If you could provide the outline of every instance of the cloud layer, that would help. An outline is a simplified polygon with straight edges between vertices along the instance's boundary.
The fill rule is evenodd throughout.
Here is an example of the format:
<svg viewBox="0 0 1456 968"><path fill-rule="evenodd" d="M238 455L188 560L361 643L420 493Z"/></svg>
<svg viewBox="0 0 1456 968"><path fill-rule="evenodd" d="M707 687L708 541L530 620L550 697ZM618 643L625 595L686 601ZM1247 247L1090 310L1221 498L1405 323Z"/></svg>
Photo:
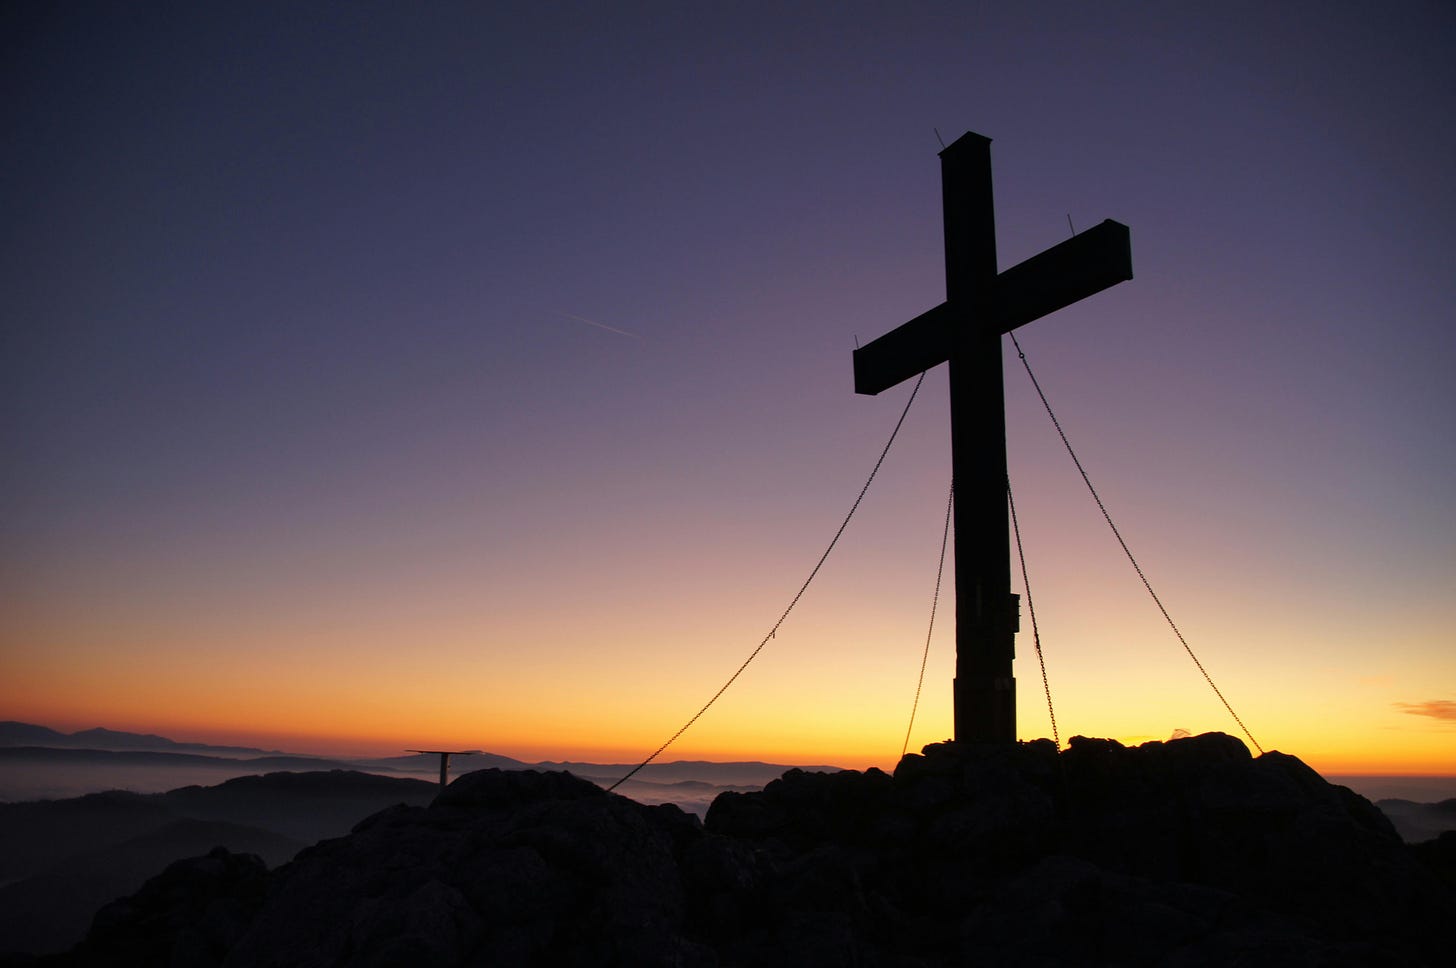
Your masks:
<svg viewBox="0 0 1456 968"><path fill-rule="evenodd" d="M1424 716L1440 720L1456 722L1456 701L1446 700L1432 700L1423 702L1413 703L1398 702L1393 704L1404 712L1414 715Z"/></svg>

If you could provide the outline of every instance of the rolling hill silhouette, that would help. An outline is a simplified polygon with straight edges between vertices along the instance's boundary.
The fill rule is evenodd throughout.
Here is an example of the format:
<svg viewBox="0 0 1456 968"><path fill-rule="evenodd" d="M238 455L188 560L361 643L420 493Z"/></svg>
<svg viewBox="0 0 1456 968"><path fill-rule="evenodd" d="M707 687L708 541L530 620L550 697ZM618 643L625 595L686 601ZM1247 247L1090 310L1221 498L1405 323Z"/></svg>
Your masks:
<svg viewBox="0 0 1456 968"><path fill-rule="evenodd" d="M81 938L99 906L133 891L178 858L203 854L217 846L256 856L269 865L283 864L307 844L344 834L362 818L392 804L429 802L439 789L436 783L347 771L301 773L284 772L237 778L212 787L190 786L155 795L112 791L67 800L0 804L0 951L46 952L66 949Z"/></svg>

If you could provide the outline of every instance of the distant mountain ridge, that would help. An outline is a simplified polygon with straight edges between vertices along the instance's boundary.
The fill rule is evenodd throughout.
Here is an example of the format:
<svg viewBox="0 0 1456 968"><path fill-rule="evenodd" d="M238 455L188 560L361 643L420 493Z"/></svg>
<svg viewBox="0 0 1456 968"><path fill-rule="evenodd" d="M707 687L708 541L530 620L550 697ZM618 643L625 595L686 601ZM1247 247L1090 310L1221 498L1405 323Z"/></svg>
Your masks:
<svg viewBox="0 0 1456 968"><path fill-rule="evenodd" d="M151 765L204 766L214 765L243 766L262 771L354 769L358 766L354 761L336 760L289 754L263 755L252 757L224 757L192 752L152 750L111 750L87 748L60 748L41 746L0 746L0 762L51 761L79 764L92 763L123 763L141 766Z"/></svg>
<svg viewBox="0 0 1456 968"><path fill-rule="evenodd" d="M0 723L0 762L70 757L73 762L91 761L148 765L209 766L226 759L263 771L349 769L388 772L430 773L438 769L438 757L431 754L412 754L389 757L324 757L256 748L181 742L153 734L139 734L98 727L68 734L40 725L9 721ZM834 765L781 764L758 761L717 762L698 760L655 762L639 769L633 779L647 786L693 781L732 787L761 787L794 767L814 772L835 772L842 768ZM568 771L603 785L611 785L636 769L638 764L606 764L577 761L544 761L532 763L489 752L454 757L451 763L451 776L484 768Z"/></svg>
<svg viewBox="0 0 1456 968"><path fill-rule="evenodd" d="M0 747L35 747L114 750L204 751L216 753L283 755L282 751L257 748L181 742L153 734L140 734L97 727L68 734L43 726L15 721L0 722Z"/></svg>
<svg viewBox="0 0 1456 968"><path fill-rule="evenodd" d="M1438 839L1445 831L1456 831L1456 799L1449 799L1436 803L1418 803L1401 799L1384 799L1376 802L1376 806L1389 818L1403 838L1411 844Z"/></svg>

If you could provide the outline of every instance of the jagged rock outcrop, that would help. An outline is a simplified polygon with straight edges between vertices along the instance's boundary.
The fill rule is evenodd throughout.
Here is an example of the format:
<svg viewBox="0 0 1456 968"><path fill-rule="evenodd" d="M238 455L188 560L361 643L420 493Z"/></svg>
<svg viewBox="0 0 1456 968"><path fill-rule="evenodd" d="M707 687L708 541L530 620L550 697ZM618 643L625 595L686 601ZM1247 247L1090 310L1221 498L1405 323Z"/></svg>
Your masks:
<svg viewBox="0 0 1456 968"><path fill-rule="evenodd" d="M565 773L481 771L461 776L428 807L395 807L368 818L347 837L322 842L271 873L225 851L175 865L136 895L102 909L86 942L56 964L123 964L119 952L149 952L145 963L180 966L652 965L1438 965L1448 954L1444 934L1456 918L1456 890L1446 853L1408 849L1369 801L1327 783L1295 758L1272 752L1255 759L1231 736L1211 735L1129 749L1110 741L1077 738L1062 753L1046 740L1009 747L931 746L885 772L788 773L758 793L721 795L703 823L672 806L641 806Z"/></svg>
<svg viewBox="0 0 1456 968"><path fill-rule="evenodd" d="M821 897L838 890L838 904L821 906L863 947L906 950L895 938L910 934L920 955L947 963L1036 964L1436 964L1446 954L1439 926L1456 914L1451 885L1404 849L1388 820L1367 801L1342 787L1332 786L1294 757L1272 752L1253 760L1242 743L1221 733L1128 749L1112 741L1075 738L1061 754L1047 741L1002 748L937 745L902 760L893 778L879 772L785 776L756 797L721 796L707 817L708 830L752 841L778 860L782 890L800 898L817 881Z"/></svg>

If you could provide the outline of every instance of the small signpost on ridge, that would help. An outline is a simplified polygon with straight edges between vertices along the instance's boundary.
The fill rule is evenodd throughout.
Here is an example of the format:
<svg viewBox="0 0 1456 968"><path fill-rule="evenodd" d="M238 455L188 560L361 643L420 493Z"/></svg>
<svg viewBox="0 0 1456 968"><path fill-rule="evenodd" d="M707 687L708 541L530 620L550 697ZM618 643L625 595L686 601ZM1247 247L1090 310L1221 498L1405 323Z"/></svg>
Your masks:
<svg viewBox="0 0 1456 968"><path fill-rule="evenodd" d="M424 750L412 749L408 752L440 756L440 784L442 789L448 785L448 776L449 760L452 755L479 755L481 750L450 751L436 750Z"/></svg>

